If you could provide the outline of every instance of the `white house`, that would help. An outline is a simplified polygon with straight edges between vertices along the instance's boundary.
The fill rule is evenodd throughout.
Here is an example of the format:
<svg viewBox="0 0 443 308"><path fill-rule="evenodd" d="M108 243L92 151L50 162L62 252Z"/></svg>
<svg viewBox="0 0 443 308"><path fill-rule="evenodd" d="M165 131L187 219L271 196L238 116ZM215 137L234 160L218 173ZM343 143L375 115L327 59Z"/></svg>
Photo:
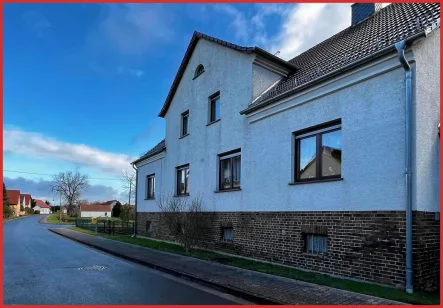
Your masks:
<svg viewBox="0 0 443 308"><path fill-rule="evenodd" d="M81 206L80 204L80 209L81 217L111 217L112 215L111 216L112 209L110 204L82 204Z"/></svg>
<svg viewBox="0 0 443 308"><path fill-rule="evenodd" d="M305 269L397 286L408 290L439 287L439 142L438 127L440 115L440 4L392 4L382 9L378 4L362 3L352 5L352 26L292 59L286 61L257 47L243 47L197 32L193 35L159 116L166 120L165 139L132 164L137 170L136 217L136 234L161 239L170 239L167 229L160 226L158 200L163 195L187 198L201 197L205 206L215 213L211 229L205 234L203 245L207 248L290 265Z"/></svg>
<svg viewBox="0 0 443 308"><path fill-rule="evenodd" d="M52 208L43 201L38 199L35 199L36 206L34 207L34 211L39 211L40 214L50 214L50 208Z"/></svg>

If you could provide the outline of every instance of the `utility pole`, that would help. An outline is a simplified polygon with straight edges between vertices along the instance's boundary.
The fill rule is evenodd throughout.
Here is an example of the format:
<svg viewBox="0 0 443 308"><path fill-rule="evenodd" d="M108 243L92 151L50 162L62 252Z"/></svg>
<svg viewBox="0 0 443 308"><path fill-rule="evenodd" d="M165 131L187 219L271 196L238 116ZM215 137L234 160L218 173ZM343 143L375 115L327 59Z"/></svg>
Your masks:
<svg viewBox="0 0 443 308"><path fill-rule="evenodd" d="M132 185L132 179L130 179L129 184L130 182L129 195L129 201L128 205L132 204L131 203L131 199Z"/></svg>
<svg viewBox="0 0 443 308"><path fill-rule="evenodd" d="M59 222L61 223L62 219L62 215L61 202L61 191L60 194L60 201L59 206L60 210L59 208L60 214L60 218Z"/></svg>

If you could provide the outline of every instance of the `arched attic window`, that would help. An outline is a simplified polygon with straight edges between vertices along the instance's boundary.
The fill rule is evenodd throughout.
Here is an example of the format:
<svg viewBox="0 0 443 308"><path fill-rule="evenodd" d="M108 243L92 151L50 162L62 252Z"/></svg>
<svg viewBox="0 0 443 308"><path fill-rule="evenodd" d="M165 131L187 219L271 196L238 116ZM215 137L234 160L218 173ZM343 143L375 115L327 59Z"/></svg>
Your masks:
<svg viewBox="0 0 443 308"><path fill-rule="evenodd" d="M201 64L199 64L196 69L194 74L194 78L192 79L194 79L201 75L204 71L204 66Z"/></svg>

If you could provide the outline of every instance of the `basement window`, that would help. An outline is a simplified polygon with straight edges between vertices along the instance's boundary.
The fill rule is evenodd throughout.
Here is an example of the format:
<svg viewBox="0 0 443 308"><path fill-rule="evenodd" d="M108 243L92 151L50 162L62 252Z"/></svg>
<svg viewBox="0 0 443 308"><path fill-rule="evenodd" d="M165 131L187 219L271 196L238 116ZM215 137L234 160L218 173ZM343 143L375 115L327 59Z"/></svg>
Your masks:
<svg viewBox="0 0 443 308"><path fill-rule="evenodd" d="M226 227L222 228L222 240L225 242L232 242L233 240L233 228L231 227Z"/></svg>
<svg viewBox="0 0 443 308"><path fill-rule="evenodd" d="M316 254L314 255L327 253L327 236L321 235L310 234L306 234L306 253L311 254Z"/></svg>

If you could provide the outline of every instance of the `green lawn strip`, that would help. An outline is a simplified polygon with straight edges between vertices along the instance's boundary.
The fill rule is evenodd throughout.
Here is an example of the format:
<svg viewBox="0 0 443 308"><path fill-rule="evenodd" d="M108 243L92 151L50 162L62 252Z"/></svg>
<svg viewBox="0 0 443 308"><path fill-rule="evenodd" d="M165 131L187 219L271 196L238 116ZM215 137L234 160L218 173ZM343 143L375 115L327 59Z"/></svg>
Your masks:
<svg viewBox="0 0 443 308"><path fill-rule="evenodd" d="M92 231L74 227L69 228L69 229L114 240L149 248L188 256L206 260L219 262L227 265L293 279L341 289L388 299L413 304L430 304L439 305L439 293L416 292L409 294L401 290L389 287L339 278L333 277L323 274L305 271L287 267L242 258L238 257L228 256L214 252L200 250L196 250L186 253L180 245L141 238L133 238L129 236L110 236L96 233Z"/></svg>
<svg viewBox="0 0 443 308"><path fill-rule="evenodd" d="M48 223L53 224L70 224L70 225L75 223L75 217L68 217L67 222L60 222L58 218L59 218L59 214L52 214L48 216L47 221Z"/></svg>

